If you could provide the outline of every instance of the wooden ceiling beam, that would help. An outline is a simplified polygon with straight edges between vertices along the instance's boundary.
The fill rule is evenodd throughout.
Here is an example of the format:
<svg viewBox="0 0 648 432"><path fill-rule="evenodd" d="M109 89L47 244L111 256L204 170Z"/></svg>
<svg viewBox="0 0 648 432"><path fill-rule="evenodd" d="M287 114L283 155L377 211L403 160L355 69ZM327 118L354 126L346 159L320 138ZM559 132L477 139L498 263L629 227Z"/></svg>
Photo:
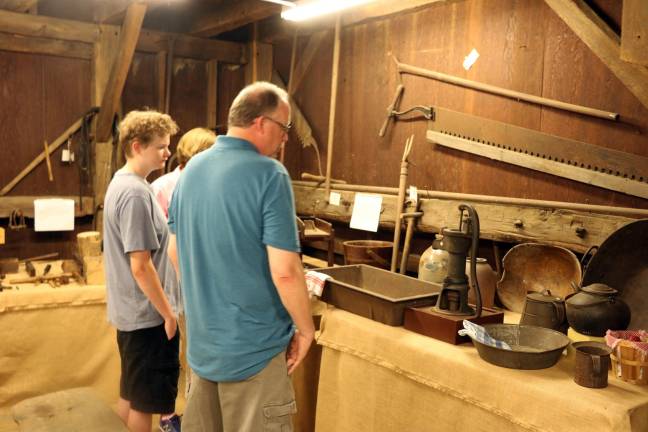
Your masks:
<svg viewBox="0 0 648 432"><path fill-rule="evenodd" d="M241 0L225 6L219 7L218 11L202 16L193 23L190 28L189 33L195 36L206 37L210 37L264 19L281 12L281 6L268 2L257 0Z"/></svg>
<svg viewBox="0 0 648 432"><path fill-rule="evenodd" d="M545 0L546 3L590 49L637 98L644 106L648 108L648 68L621 60L621 50L619 39L611 36L608 31L603 30L600 23L591 18L595 13L583 0Z"/></svg>
<svg viewBox="0 0 648 432"><path fill-rule="evenodd" d="M387 0L381 0L376 2L360 7L350 9L342 14L342 25L346 26L363 22L374 19L383 18L392 15L402 13L412 12L438 2L448 0L401 0L397 1Z"/></svg>
<svg viewBox="0 0 648 432"><path fill-rule="evenodd" d="M0 9L18 12L22 13L29 12L33 7L37 6L38 0L0 0Z"/></svg>
<svg viewBox="0 0 648 432"><path fill-rule="evenodd" d="M23 36L89 43L93 44L99 40L102 30L118 32L121 27L113 25L105 25L101 26L77 21L5 11L0 11L0 33ZM137 43L136 51L155 53L168 50L169 40L175 38L174 53L177 57L183 57L207 60L215 59L225 63L240 64L245 62L245 45L233 42L207 39L177 34L146 30L142 30Z"/></svg>
<svg viewBox="0 0 648 432"><path fill-rule="evenodd" d="M621 58L626 61L639 64L644 66L648 66L648 3L644 0L624 0L623 5L621 35Z"/></svg>
<svg viewBox="0 0 648 432"><path fill-rule="evenodd" d="M76 21L13 12L0 10L0 32L25 36L39 37L73 41L89 43L93 43L97 41L101 32L97 25Z"/></svg>
<svg viewBox="0 0 648 432"><path fill-rule="evenodd" d="M95 0L95 5L94 18L95 22L105 24L120 24L124 19L127 10L130 5L134 3L139 3L146 4L150 13L153 7L158 7L166 3L162 2L166 0Z"/></svg>

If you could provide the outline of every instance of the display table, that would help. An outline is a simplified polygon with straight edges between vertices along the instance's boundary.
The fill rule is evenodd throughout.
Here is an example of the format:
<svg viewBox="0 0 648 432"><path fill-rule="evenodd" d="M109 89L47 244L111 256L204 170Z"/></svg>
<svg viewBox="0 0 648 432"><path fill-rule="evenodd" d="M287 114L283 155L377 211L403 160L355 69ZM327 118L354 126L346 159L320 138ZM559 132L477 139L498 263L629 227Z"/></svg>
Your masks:
<svg viewBox="0 0 648 432"><path fill-rule="evenodd" d="M472 345L453 346L406 330L401 327L392 327L337 309L329 308L322 317L321 330L317 342L323 347L317 403L316 432L407 431L576 431L648 431L648 389L623 382L610 375L609 386L604 389L588 389L573 383L573 362L563 358L552 368L533 371L512 370L492 365L482 360Z"/></svg>
<svg viewBox="0 0 648 432"><path fill-rule="evenodd" d="M0 340L2 344L0 360L0 408L8 407L24 399L60 390L76 387L92 387L101 398L110 404L117 401L119 389L119 356L117 351L115 329L106 321L105 287L80 285L74 283L54 288L46 284L33 285L21 284L19 290L12 289L0 292Z"/></svg>
<svg viewBox="0 0 648 432"><path fill-rule="evenodd" d="M53 288L47 284L21 284L19 290L12 289L0 292L0 393L0 412L27 398L76 387L91 387L107 404L114 405L119 397L120 364L115 329L107 322L105 289L103 285L89 286L74 283ZM309 432L313 430L319 365L319 347L314 344L308 356L293 377L299 411L294 420L296 432ZM314 300L311 305L314 316L326 309L324 304ZM182 410L184 403L182 382L176 408ZM4 421L11 423L8 413L4 419L0 413L0 431Z"/></svg>

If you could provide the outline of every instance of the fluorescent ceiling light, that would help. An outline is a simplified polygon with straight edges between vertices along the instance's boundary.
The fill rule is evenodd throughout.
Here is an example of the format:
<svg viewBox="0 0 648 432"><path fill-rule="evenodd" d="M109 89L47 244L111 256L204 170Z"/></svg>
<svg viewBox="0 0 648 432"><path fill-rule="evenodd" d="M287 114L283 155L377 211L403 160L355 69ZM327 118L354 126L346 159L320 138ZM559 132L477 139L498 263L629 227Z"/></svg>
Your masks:
<svg viewBox="0 0 648 432"><path fill-rule="evenodd" d="M296 4L290 1L286 0L264 0L264 1L281 5L289 7L295 7L296 5Z"/></svg>
<svg viewBox="0 0 648 432"><path fill-rule="evenodd" d="M295 7L284 10L281 14L282 18L291 21L302 21L328 14L336 12L356 6L372 2L373 0L313 0L309 1L303 1L295 2Z"/></svg>

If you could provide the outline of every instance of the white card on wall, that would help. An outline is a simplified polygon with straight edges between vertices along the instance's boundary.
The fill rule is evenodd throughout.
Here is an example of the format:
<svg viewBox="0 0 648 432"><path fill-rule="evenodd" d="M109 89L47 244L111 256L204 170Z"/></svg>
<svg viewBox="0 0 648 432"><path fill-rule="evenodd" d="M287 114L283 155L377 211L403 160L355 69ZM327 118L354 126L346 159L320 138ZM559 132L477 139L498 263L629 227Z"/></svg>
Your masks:
<svg viewBox="0 0 648 432"><path fill-rule="evenodd" d="M329 204L339 206L340 204L341 194L337 192L330 192L329 200Z"/></svg>
<svg viewBox="0 0 648 432"><path fill-rule="evenodd" d="M409 199L415 203L417 202L418 198L417 191L417 187L413 185L410 185L409 190Z"/></svg>
<svg viewBox="0 0 648 432"><path fill-rule="evenodd" d="M71 199L36 199L34 202L34 231L74 231L75 201Z"/></svg>
<svg viewBox="0 0 648 432"><path fill-rule="evenodd" d="M356 193L355 195L350 227L355 229L359 229L368 231L377 232L382 206L382 196L380 195L360 193Z"/></svg>

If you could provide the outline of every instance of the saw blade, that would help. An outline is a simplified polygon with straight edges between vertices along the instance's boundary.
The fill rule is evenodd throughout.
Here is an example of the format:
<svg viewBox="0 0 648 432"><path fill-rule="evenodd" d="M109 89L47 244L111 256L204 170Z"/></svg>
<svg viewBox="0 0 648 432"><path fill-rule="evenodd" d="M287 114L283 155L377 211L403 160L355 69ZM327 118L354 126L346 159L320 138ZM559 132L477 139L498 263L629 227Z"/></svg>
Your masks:
<svg viewBox="0 0 648 432"><path fill-rule="evenodd" d="M544 133L521 127L441 108L435 108L433 120L429 122L429 129L439 132L499 148L573 166L644 183L648 183L648 158L587 143Z"/></svg>
<svg viewBox="0 0 648 432"><path fill-rule="evenodd" d="M539 132L508 124L435 107L433 119L429 123L427 137L428 141L492 159L528 168L639 197L648 198L648 158Z"/></svg>

